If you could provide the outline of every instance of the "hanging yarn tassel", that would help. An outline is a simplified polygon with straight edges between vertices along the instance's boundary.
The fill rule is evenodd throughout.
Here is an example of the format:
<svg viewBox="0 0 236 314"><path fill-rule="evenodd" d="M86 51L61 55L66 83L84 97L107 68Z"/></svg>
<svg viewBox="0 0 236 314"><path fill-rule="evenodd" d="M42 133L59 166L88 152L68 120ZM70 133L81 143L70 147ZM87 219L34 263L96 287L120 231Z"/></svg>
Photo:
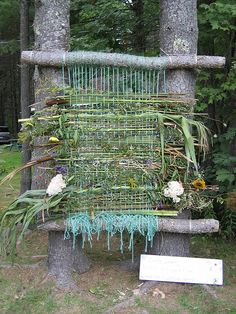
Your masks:
<svg viewBox="0 0 236 314"><path fill-rule="evenodd" d="M134 235L137 231L146 238L146 247L148 242L152 241L155 234L158 230L158 224L156 216L148 215L130 215L124 214L118 215L106 212L102 212L95 215L93 220L89 214L90 213L82 213L72 214L67 218L66 223L65 238L69 239L72 233L73 239L74 244L76 237L80 234L82 235L83 243L83 248L86 236L91 246L92 242L92 234L100 234L102 230L107 232L107 246L110 251L110 238L116 234L120 234L120 249L122 253L124 247L123 238L123 232L127 231L129 235L129 244L128 248L132 253L132 260L134 256Z"/></svg>

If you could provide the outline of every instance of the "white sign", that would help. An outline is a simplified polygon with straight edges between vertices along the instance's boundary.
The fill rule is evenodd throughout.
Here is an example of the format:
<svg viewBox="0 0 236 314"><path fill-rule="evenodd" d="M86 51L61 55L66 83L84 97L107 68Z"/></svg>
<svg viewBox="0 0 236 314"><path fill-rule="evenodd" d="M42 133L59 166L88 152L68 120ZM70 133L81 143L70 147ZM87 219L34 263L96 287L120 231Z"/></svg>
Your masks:
<svg viewBox="0 0 236 314"><path fill-rule="evenodd" d="M144 254L146 255L141 255L139 279L144 280L163 281L168 282L191 283L204 284L223 285L223 264L222 260L213 259L197 258L180 257L168 256L148 255Z"/></svg>

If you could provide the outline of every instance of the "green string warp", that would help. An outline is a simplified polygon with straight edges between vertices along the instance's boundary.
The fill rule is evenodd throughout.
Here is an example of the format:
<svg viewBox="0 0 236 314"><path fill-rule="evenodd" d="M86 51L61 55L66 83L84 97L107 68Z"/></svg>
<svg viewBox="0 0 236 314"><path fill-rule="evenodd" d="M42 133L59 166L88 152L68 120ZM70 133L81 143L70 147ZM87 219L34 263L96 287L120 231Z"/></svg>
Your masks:
<svg viewBox="0 0 236 314"><path fill-rule="evenodd" d="M82 213L72 214L67 218L66 223L66 228L64 238L69 239L72 233L73 239L73 245L75 246L76 237L80 234L82 235L82 247L84 248L85 241L88 240L92 247L92 235L97 234L98 239L101 232L106 230L107 234L107 246L110 251L110 243L112 236L118 233L120 234L120 249L123 254L124 241L123 243L123 234L126 230L129 235L129 244L128 248L132 253L132 260L134 255L134 234L138 232L145 237L146 242L145 249L145 253L147 250L148 242L151 242L152 246L152 241L155 234L158 230L158 224L157 217L146 215L129 215L125 214L117 215L107 212L103 212L101 213L97 213L94 219L91 219L90 213Z"/></svg>
<svg viewBox="0 0 236 314"><path fill-rule="evenodd" d="M134 235L137 231L147 239L145 248L147 252L148 242L152 245L153 238L158 228L156 216L139 213L132 215L125 212L131 209L135 211L153 211L154 205L161 201L156 197L154 202L147 191L150 186L155 190L151 180L160 174L158 169L151 169L146 176L149 161L158 164L159 160L153 148L159 144L159 136L157 128L157 118L152 119L152 113L156 111L159 104L160 80L163 81L165 92L165 73L164 64L158 69L135 68L122 66L97 65L93 63L81 64L73 63L62 68L65 96L69 86L69 104L66 104L64 110L74 113L70 117L70 123L66 128L66 134L64 141L68 144L63 151L64 159L69 160L68 175L73 177L73 185L77 186L79 191L88 189L86 194L77 194L76 200L70 199L70 210L79 203L79 212L69 215L66 222L65 240L73 236L73 245L75 245L76 237L80 234L82 235L83 247L86 240L92 245L93 234L97 234L98 238L102 231L107 231L107 246L109 251L112 235L120 234L120 249L123 253L124 246L123 235L125 231L129 234L129 241L128 248L134 255ZM95 216L92 220L90 208L94 209ZM98 186L101 191L93 192ZM128 187L124 191L121 187ZM137 189L141 186L145 189ZM70 146L70 142L75 144Z"/></svg>

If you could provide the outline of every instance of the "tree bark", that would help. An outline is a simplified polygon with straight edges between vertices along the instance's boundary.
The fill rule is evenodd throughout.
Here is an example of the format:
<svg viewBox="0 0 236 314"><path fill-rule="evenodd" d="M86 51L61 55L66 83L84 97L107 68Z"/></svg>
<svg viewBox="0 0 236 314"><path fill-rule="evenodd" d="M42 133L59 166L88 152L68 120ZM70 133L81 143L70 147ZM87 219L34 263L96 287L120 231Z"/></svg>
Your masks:
<svg viewBox="0 0 236 314"><path fill-rule="evenodd" d="M197 219L193 220L187 219L183 219L163 218L158 217L157 220L158 231L161 232L191 234L213 233L219 231L219 221L212 219ZM56 221L49 221L43 224L38 226L38 229L49 231L65 231L65 222L62 220L58 220ZM104 229L105 231L105 224Z"/></svg>
<svg viewBox="0 0 236 314"><path fill-rule="evenodd" d="M197 55L197 41L198 37L197 14L197 0L160 0L160 47L162 55L176 55L189 54ZM150 254L177 256L189 256L190 235L162 232L155 235L152 248L150 248ZM193 69L174 69L176 70L168 70L166 84L167 92L178 93L184 93L185 97L194 98L195 94L195 73ZM182 213L177 216L177 219L191 219L191 214L189 210L185 209Z"/></svg>
<svg viewBox="0 0 236 314"><path fill-rule="evenodd" d="M148 250L150 254L162 255L173 256L189 256L189 250L191 233L177 233L175 229L171 232L161 231L155 235L153 241L152 246L150 246ZM176 219L187 220L191 219L191 214L189 210L183 210L183 212L182 213L178 215Z"/></svg>
<svg viewBox="0 0 236 314"><path fill-rule="evenodd" d="M30 102L30 66L26 64L22 63L21 66L21 118L26 118L30 117L30 106L29 108ZM28 49L29 43L29 14L30 0L21 0L20 25L20 44L21 52ZM31 189L31 168L29 167L21 172L21 177L20 194L22 194L26 191ZM29 140L23 143L22 147L21 160L22 164L25 164L31 160L31 153Z"/></svg>
<svg viewBox="0 0 236 314"><path fill-rule="evenodd" d="M162 69L160 68L177 69L210 68L222 68L225 64L225 58L218 56L197 56L194 54L188 55L184 54L178 55L172 55L157 57L145 57L126 54L83 51L66 52L60 51L50 52L46 51L22 51L21 58L22 62L29 64L35 64L54 67L61 67L62 63L66 65L77 63L84 64L108 66L119 66L150 69Z"/></svg>
<svg viewBox="0 0 236 314"><path fill-rule="evenodd" d="M69 32L70 28L69 21L70 0L35 0L35 17L34 21L35 43L35 49L41 51L54 51L65 52L69 47ZM81 247L81 239L78 244L73 250L71 241L64 239L63 232L49 232L49 256L48 263L49 271L55 275L59 286L65 288L73 288L75 285L72 279L71 272L72 269L81 272L86 270L90 267L87 259L83 258ZM44 66L36 66L35 71L35 100L38 104L36 110L42 109L43 103L41 100L48 96L53 97L57 94L53 90L62 85L61 69L51 68ZM45 188L48 184L51 178L49 173L39 166L34 168L34 175L31 186L35 189ZM33 158L38 158L46 153L43 148L34 150ZM38 138L35 144L41 143L48 139L42 138Z"/></svg>
<svg viewBox="0 0 236 314"><path fill-rule="evenodd" d="M48 264L49 274L56 276L57 284L60 286L67 289L72 289L76 288L72 278L72 271L74 270L80 274L88 271L90 267L90 263L87 257L84 255L82 247L82 239L79 235L74 246L72 238L68 239L64 239L64 231L49 231L49 241Z"/></svg>
<svg viewBox="0 0 236 314"><path fill-rule="evenodd" d="M35 0L35 14L34 23L35 45L35 50L47 52L54 51L65 52L69 47L69 16L70 0ZM39 102L48 96L55 96L55 92L52 91L55 86L61 86L62 81L60 69L50 68L44 65L40 66L36 66L34 75L35 89L35 99L36 103L40 103L35 107L36 111L41 110L44 104ZM50 180L50 175L43 169L39 167L35 167L32 183L32 188L35 189L45 188ZM43 149L38 149L33 151L33 159L36 157L41 156L45 153ZM35 144L45 139L39 138Z"/></svg>

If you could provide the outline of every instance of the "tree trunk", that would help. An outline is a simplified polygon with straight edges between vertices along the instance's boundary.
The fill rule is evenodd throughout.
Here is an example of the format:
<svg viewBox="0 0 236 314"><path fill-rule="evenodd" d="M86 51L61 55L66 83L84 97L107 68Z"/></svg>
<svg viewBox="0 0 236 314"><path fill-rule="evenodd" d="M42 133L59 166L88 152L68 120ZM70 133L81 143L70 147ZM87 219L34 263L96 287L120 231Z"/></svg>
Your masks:
<svg viewBox="0 0 236 314"><path fill-rule="evenodd" d="M30 69L29 65L21 63L21 118L26 118L30 117ZM29 12L30 0L21 0L20 25L20 40L21 52L27 50L29 46ZM21 179L20 194L22 194L26 191L31 189L31 168L29 167L21 172ZM22 164L25 164L31 160L31 153L29 140L22 144L22 151L21 158Z"/></svg>
<svg viewBox="0 0 236 314"><path fill-rule="evenodd" d="M35 18L34 22L35 42L35 50L44 51L66 51L69 47L69 31L70 27L69 22L70 0L35 0ZM48 262L49 272L56 275L57 283L60 287L67 288L73 288L75 285L72 279L71 272L72 269L81 272L88 270L89 266L88 260L83 257L81 247L81 238L78 244L73 250L71 240L64 240L63 232L53 231L49 233L49 257ZM39 102L47 96L55 96L54 88L62 85L61 69L51 68L43 66L37 66L35 70L35 101ZM45 188L51 179L49 173L40 167L35 167L32 185L35 189ZM33 158L44 155L45 152L43 148L35 150ZM36 143L42 143L46 138L39 138ZM42 109L43 103L37 106L36 110Z"/></svg>
<svg viewBox="0 0 236 314"><path fill-rule="evenodd" d="M197 17L197 0L160 0L160 47L162 55L166 55L197 54L197 40L198 36ZM152 248L150 248L150 254L177 256L189 256L189 252L190 236L176 233L163 233L165 232L155 235ZM168 70L166 84L167 92L178 93L184 93L189 98L194 98L195 92L195 74L194 70L188 69L177 70ZM176 217L178 219L186 219L191 217L190 211L186 209Z"/></svg>
<svg viewBox="0 0 236 314"><path fill-rule="evenodd" d="M145 52L146 48L146 41L144 19L144 5L143 0L134 0L132 1L132 5L131 7L134 13L135 18L135 22L134 26L133 35L134 38L133 45L136 52Z"/></svg>
<svg viewBox="0 0 236 314"><path fill-rule="evenodd" d="M149 249L149 253L152 254L160 255L175 256L189 256L189 246L191 234L172 233L164 232L158 232L154 237L152 246ZM191 215L189 210L184 210L182 213L177 216L177 219L190 219Z"/></svg>
<svg viewBox="0 0 236 314"><path fill-rule="evenodd" d="M88 271L90 267L90 263L87 257L84 255L82 247L82 237L80 236L77 237L74 247L72 238L64 240L64 231L49 231L49 244L48 263L49 273L55 276L57 281L58 285L68 289L76 288L72 278L72 271L74 270L80 274Z"/></svg>

